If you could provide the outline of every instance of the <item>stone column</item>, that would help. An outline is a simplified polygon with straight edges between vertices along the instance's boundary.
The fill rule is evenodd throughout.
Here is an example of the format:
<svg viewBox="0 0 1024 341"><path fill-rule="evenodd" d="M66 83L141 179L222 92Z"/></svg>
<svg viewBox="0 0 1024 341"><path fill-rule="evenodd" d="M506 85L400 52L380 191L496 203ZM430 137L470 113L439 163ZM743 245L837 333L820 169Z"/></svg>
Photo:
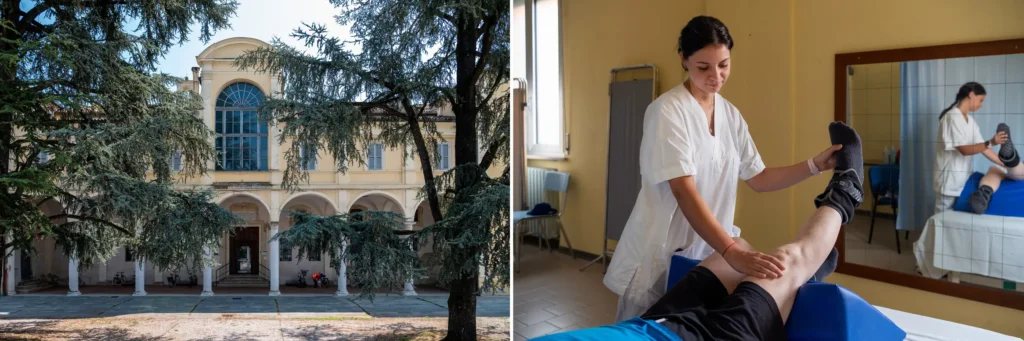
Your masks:
<svg viewBox="0 0 1024 341"><path fill-rule="evenodd" d="M145 287L145 262L141 258L137 258L135 264L135 291L132 296L146 296Z"/></svg>
<svg viewBox="0 0 1024 341"><path fill-rule="evenodd" d="M330 266L330 260L328 259L329 253L325 252L321 254L321 259L323 263L323 268L322 272L324 276L324 277L328 277Z"/></svg>
<svg viewBox="0 0 1024 341"><path fill-rule="evenodd" d="M346 247L347 247L345 242L343 242L341 247L338 251L338 262L339 264L337 274L337 285L338 287L335 296L348 296L349 294L347 287L347 266L342 255Z"/></svg>
<svg viewBox="0 0 1024 341"><path fill-rule="evenodd" d="M79 274L78 263L74 257L69 257L69 269L68 267L69 274L68 283L69 291L66 296L77 296L81 295L79 288Z"/></svg>
<svg viewBox="0 0 1024 341"><path fill-rule="evenodd" d="M280 276L279 271L279 261L280 259L279 254L280 250L279 245L279 239L273 239L270 243L269 257L270 271L270 296L280 296L279 285ZM270 237L271 238L278 234L279 228L279 222L271 222Z"/></svg>
<svg viewBox="0 0 1024 341"><path fill-rule="evenodd" d="M212 290L212 279L213 281L212 267L209 263L205 263L203 267L203 290L200 296L213 296L214 294ZM204 249L204 257L207 262L212 261L212 254L208 245Z"/></svg>
<svg viewBox="0 0 1024 341"><path fill-rule="evenodd" d="M403 292L403 296L416 296L417 294L414 289L414 281L410 273L405 283L405 286ZM414 222L408 220L405 224L405 230L412 230ZM401 237L404 239L410 238L407 234L406 236ZM409 246L412 248L412 245Z"/></svg>
<svg viewBox="0 0 1024 341"><path fill-rule="evenodd" d="M7 293L12 296L16 295L17 275L16 261L18 252L12 247L10 247L5 250L7 257L5 264L5 277ZM5 239L7 243L11 243L14 239L8 235Z"/></svg>

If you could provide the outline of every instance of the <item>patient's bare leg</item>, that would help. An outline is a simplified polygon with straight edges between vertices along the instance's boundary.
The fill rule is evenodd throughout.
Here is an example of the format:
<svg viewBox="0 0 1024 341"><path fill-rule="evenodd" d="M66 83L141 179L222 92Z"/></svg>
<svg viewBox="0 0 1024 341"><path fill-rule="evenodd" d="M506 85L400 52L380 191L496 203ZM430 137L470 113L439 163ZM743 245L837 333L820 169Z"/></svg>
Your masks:
<svg viewBox="0 0 1024 341"><path fill-rule="evenodd" d="M702 266L709 269L722 283L730 295L732 293L745 276L745 275L737 271L718 253L714 253L698 264L698 266ZM753 249L748 242L741 238L737 237L733 238L736 243L735 247L740 247L749 250Z"/></svg>
<svg viewBox="0 0 1024 341"><path fill-rule="evenodd" d="M973 212L977 214L984 214L988 207L992 196L999 188L1002 180L1006 179L1008 175L1000 168L996 166L992 166L981 180L977 190L971 194L969 201ZM1010 168L1011 170L1023 167Z"/></svg>
<svg viewBox="0 0 1024 341"><path fill-rule="evenodd" d="M835 244L841 225L849 222L852 218L855 208L863 201L863 162L861 152L861 141L857 133L847 125L840 123L832 123L829 128L832 144L842 144L843 148L835 153L836 166L831 180L823 193L813 200L818 209L814 212L791 242L778 248L771 253L781 260L787 270L782 277L774 279L764 279L747 276L743 279L759 286L772 296L779 309L783 322L787 320L792 309L797 291L819 267L829 254Z"/></svg>
<svg viewBox="0 0 1024 341"><path fill-rule="evenodd" d="M1024 180L1024 166L1019 165L1016 167L1008 168L1007 170L1006 177L1012 180L1019 181Z"/></svg>
<svg viewBox="0 0 1024 341"><path fill-rule="evenodd" d="M1004 173L1000 168L996 166L992 166L982 178L979 185L979 189L982 186L987 186L991 188L993 192L997 191L1000 185L1001 181L1007 177L1007 173Z"/></svg>
<svg viewBox="0 0 1024 341"><path fill-rule="evenodd" d="M775 300L784 321L788 320L798 288L805 283L820 266L829 254L835 243L840 229L842 218L839 211L829 206L820 206L808 220L796 236L793 241L774 250L771 254L780 258L787 270L781 278L773 279L764 279L746 276L742 281L749 281L758 285L770 294Z"/></svg>
<svg viewBox="0 0 1024 341"><path fill-rule="evenodd" d="M722 283L730 295L732 294L738 285L746 276L732 268L720 254L714 253L698 264L698 266L702 266L709 269ZM816 279L809 276L802 278L805 282L810 279L820 280L832 273L835 269L838 256L835 249L831 248L827 254L826 259L818 263L818 266L812 275L816 275ZM736 244L735 247L739 247L743 249L750 250L754 249L747 241L739 237L735 237ZM789 276L788 270L784 275Z"/></svg>

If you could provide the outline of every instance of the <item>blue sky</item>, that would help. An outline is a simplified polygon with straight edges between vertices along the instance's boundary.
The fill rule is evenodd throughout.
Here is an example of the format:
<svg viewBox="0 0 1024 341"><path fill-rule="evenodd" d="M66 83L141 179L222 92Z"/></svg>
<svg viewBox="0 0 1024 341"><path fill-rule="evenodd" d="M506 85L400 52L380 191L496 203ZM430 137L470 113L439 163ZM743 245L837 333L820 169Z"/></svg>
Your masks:
<svg viewBox="0 0 1024 341"><path fill-rule="evenodd" d="M190 68L196 65L195 57L209 45L217 41L233 37L250 37L269 42L276 36L290 45L297 47L302 46L299 41L289 36L295 28L301 27L302 23L317 23L327 25L330 35L347 40L348 34L347 28L337 24L334 16L340 12L330 4L328 0L240 0L234 17L229 20L233 28L216 32L209 42L205 44L198 39L198 26L194 29L189 41L182 45L171 47L158 66L158 71L181 77L191 76ZM133 25L126 27L133 30Z"/></svg>
<svg viewBox="0 0 1024 341"><path fill-rule="evenodd" d="M199 40L199 25L195 25L188 41L181 45L172 46L157 66L158 71L181 77L191 76L191 67L196 66L195 57L211 44L224 39L235 37L249 37L269 42L276 37L280 38L291 46L305 50L299 41L290 37L291 32L305 23L316 23L326 25L329 34L347 41L349 34L348 28L338 25L334 17L340 12L327 0L238 0L239 4L233 17L229 19L232 28L216 32L206 44ZM37 1L21 1L19 6L23 11L34 7ZM130 32L137 27L137 20L129 20L125 27ZM52 23L53 18L45 15L36 19L44 24Z"/></svg>

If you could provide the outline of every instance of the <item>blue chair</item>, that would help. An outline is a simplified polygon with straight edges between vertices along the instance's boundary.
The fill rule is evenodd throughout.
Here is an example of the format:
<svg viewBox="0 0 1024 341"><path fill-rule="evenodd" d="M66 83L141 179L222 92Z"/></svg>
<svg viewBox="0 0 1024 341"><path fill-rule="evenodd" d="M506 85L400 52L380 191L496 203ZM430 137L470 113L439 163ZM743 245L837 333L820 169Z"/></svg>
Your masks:
<svg viewBox="0 0 1024 341"><path fill-rule="evenodd" d="M560 238L564 238L569 250L571 256L575 259L575 255L568 236L565 231L560 219L566 208L567 193L569 182L569 173L551 171L546 173L544 181L544 191L558 192L561 197L561 203L558 208L558 212L554 214L542 215L530 215L528 211L517 211L513 212L513 229L516 243L514 248L515 256L515 262L518 263L520 257L519 246L522 242L523 233L520 230L522 223L529 221L542 220L553 220L558 224L560 231Z"/></svg>
<svg viewBox="0 0 1024 341"><path fill-rule="evenodd" d="M872 166L868 172L868 179L873 199L873 203L871 213L871 219L868 242L870 244L872 240L877 208L879 204L892 206L894 220L898 213L899 174L899 165L878 165ZM898 230L894 230L896 241L897 254L901 253L901 249L898 234ZM908 231L905 238L909 238L909 231ZM888 193L892 195L884 195Z"/></svg>

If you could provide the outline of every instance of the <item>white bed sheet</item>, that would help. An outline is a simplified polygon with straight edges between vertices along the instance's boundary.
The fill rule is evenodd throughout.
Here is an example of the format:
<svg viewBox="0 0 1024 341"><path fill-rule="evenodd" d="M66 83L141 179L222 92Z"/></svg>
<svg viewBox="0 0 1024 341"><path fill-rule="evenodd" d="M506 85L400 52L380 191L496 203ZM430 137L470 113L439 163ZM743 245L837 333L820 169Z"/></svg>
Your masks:
<svg viewBox="0 0 1024 341"><path fill-rule="evenodd" d="M935 268L944 270L975 274L1024 283L1024 218L974 214L955 211L945 211L937 214L929 218L919 240L914 243L915 253L919 267L924 268L923 264L930 264Z"/></svg>
<svg viewBox="0 0 1024 341"><path fill-rule="evenodd" d="M881 312L907 333L906 340L911 341L1022 341L1021 337L1014 337L975 327L901 311L875 306Z"/></svg>

